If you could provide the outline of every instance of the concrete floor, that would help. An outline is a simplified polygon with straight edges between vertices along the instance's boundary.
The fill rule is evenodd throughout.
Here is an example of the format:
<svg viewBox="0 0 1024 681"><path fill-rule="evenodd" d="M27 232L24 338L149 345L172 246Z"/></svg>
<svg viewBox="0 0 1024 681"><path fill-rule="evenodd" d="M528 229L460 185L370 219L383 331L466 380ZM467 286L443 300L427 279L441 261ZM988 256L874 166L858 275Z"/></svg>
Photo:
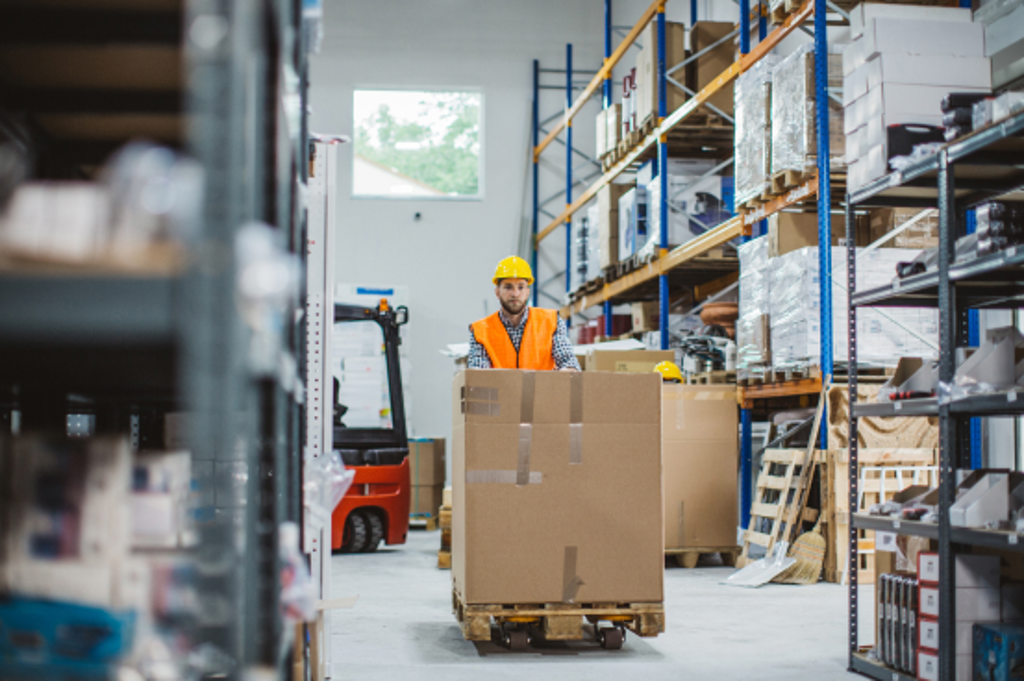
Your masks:
<svg viewBox="0 0 1024 681"><path fill-rule="evenodd" d="M630 632L621 651L607 651L592 642L552 643L515 653L492 643L474 643L464 640L452 613L450 571L435 568L440 533L412 529L407 544L370 554L338 555L333 558L334 598L357 597L354 607L331 613L332 679L446 681L489 679L589 681L617 678L650 681L693 679L788 681L864 678L846 672L846 587L825 583L809 586L767 585L754 590L721 585L733 569L724 567L668 568L665 575L666 632L654 638L639 638Z"/></svg>

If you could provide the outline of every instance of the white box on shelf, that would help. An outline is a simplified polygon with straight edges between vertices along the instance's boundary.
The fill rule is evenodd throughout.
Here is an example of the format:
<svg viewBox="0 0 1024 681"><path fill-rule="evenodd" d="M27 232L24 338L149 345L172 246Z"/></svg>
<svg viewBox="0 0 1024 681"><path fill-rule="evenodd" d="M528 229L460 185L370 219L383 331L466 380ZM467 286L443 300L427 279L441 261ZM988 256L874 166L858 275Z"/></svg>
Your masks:
<svg viewBox="0 0 1024 681"><path fill-rule="evenodd" d="M862 34L866 25L875 20L889 21L896 20L906 20L934 22L948 22L971 23L972 19L971 9L897 4L874 3L862 2L849 11L850 36L856 38Z"/></svg>
<svg viewBox="0 0 1024 681"><path fill-rule="evenodd" d="M847 75L879 53L891 52L908 54L971 57L984 57L984 38L982 25L966 22L930 21L903 19L875 20L867 22L861 35L855 37L843 54L843 74Z"/></svg>

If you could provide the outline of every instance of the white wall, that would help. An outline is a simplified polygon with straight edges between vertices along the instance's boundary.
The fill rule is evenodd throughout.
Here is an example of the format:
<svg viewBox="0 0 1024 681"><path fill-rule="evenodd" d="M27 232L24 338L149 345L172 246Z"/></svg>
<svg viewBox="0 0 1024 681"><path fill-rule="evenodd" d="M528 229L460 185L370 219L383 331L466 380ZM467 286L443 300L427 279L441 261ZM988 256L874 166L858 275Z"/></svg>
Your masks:
<svg viewBox="0 0 1024 681"><path fill-rule="evenodd" d="M339 184L337 279L343 281L410 286L410 321L406 336L412 361L410 434L449 437L451 361L438 352L446 343L467 341L469 323L496 309L489 278L498 259L519 250L521 226L530 216L529 160L532 60L539 59L543 67L564 67L566 42L574 43L574 68L596 70L603 54L603 0L326 0L323 51L313 59L311 69L311 128L320 133L351 133L353 87L478 87L484 94L483 181L485 196L479 201L351 199L351 148L343 151ZM542 195L563 188L564 147L553 147L544 157ZM558 232L543 244L541 279L564 267L564 237ZM649 3L643 0L614 0L614 24L632 24ZM701 0L701 18L736 19L735 5L727 0ZM592 116L585 116L574 125L577 146L590 152L594 149ZM564 94L552 90L544 93L542 117L558 110ZM687 20L689 2L669 2L668 19ZM564 83L563 75L547 74L545 82ZM582 171L586 162L573 164Z"/></svg>

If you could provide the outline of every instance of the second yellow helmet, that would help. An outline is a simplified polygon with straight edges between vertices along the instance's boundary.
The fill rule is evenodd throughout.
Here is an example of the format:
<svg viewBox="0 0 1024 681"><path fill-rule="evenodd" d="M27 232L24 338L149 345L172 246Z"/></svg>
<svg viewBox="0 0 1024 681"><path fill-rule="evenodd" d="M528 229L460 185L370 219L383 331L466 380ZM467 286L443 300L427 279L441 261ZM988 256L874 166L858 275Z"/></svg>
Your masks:
<svg viewBox="0 0 1024 681"><path fill-rule="evenodd" d="M522 258L517 256L509 256L498 262L493 279L493 283L497 284L501 279L514 278L525 279L528 283L532 284L534 280L532 270L528 262Z"/></svg>
<svg viewBox="0 0 1024 681"><path fill-rule="evenodd" d="M681 371L675 363L666 360L659 363L654 367L653 371L661 374L663 381L672 381L683 382L683 376Z"/></svg>

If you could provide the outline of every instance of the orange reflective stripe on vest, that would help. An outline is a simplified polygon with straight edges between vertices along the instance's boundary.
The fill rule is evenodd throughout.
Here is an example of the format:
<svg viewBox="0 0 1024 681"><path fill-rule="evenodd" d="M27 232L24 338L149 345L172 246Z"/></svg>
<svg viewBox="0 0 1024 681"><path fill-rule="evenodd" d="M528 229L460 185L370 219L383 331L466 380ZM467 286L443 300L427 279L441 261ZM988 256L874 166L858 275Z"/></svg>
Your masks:
<svg viewBox="0 0 1024 681"><path fill-rule="evenodd" d="M554 334L557 329L558 316L555 310L530 307L518 354L497 312L472 324L473 335L487 352L493 368L508 369L553 370L555 366L552 350Z"/></svg>

